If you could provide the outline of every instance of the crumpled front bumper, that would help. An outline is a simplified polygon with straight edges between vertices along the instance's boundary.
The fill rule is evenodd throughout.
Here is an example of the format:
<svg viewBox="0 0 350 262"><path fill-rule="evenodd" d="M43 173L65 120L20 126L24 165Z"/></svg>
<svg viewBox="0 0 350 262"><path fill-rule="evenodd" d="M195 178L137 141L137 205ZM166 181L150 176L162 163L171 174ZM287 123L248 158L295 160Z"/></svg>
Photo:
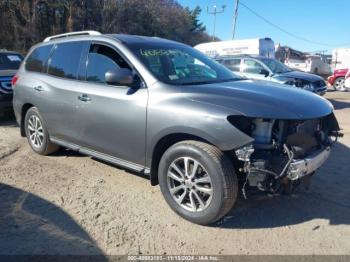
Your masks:
<svg viewBox="0 0 350 262"><path fill-rule="evenodd" d="M324 163L329 157L331 152L330 147L329 147L322 149L315 152L307 157L303 159L293 160L289 167L288 171L287 172L287 177L292 180L296 180L301 178L312 173L322 166Z"/></svg>

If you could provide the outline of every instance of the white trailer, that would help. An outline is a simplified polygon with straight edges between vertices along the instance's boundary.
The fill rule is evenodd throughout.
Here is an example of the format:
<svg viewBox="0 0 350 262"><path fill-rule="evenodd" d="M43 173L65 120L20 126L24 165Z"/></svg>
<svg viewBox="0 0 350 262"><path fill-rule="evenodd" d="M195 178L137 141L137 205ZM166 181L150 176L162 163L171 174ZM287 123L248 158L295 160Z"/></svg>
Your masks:
<svg viewBox="0 0 350 262"><path fill-rule="evenodd" d="M350 48L337 48L332 51L332 65L334 69L345 69L350 68Z"/></svg>
<svg viewBox="0 0 350 262"><path fill-rule="evenodd" d="M194 47L208 56L211 57L229 56L246 54L251 55L258 55L271 58L275 58L275 46L273 40L269 38L259 38L255 39L235 40L203 43Z"/></svg>
<svg viewBox="0 0 350 262"><path fill-rule="evenodd" d="M289 67L293 69L315 74L322 75L330 75L332 72L331 66L327 63L323 61L321 56L319 55L305 55L305 59L286 59L285 64Z"/></svg>

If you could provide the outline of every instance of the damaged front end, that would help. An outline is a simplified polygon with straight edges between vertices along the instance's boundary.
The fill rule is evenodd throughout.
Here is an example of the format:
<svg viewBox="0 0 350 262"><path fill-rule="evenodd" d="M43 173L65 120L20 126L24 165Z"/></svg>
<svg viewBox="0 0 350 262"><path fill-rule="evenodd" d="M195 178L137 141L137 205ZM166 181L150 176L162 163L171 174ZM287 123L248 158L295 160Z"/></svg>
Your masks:
<svg viewBox="0 0 350 262"><path fill-rule="evenodd" d="M330 155L330 149L340 136L338 123L333 113L317 119L299 120L293 120L250 118L239 116L234 116L227 118L236 128L253 138L254 142L236 150L234 156L239 167L238 170L243 182L242 190L244 197L247 197L246 190L249 186L273 194L278 193L299 183L301 179L311 176L318 168L320 168Z"/></svg>

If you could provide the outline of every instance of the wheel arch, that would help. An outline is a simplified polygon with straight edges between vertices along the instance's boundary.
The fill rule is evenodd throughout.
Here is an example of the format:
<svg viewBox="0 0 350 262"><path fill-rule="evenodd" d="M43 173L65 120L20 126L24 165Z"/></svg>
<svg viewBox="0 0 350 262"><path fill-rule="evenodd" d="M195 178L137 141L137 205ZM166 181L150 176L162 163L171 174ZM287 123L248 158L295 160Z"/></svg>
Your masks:
<svg viewBox="0 0 350 262"><path fill-rule="evenodd" d="M149 162L150 162L150 177L151 185L158 185L158 169L160 160L166 150L176 143L187 140L192 140L204 142L212 145L214 144L204 138L203 137L187 133L173 133L164 136L158 140L153 149L151 158Z"/></svg>
<svg viewBox="0 0 350 262"><path fill-rule="evenodd" d="M26 114L30 108L34 107L34 105L30 103L26 103L22 106L21 110L20 127L20 133L22 137L25 137L26 136L25 131L24 123Z"/></svg>

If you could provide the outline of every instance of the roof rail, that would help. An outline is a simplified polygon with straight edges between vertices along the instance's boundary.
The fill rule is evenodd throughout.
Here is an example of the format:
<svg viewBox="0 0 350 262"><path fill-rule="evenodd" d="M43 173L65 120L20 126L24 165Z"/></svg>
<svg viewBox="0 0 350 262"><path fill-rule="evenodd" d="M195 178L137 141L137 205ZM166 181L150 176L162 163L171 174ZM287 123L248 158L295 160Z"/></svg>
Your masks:
<svg viewBox="0 0 350 262"><path fill-rule="evenodd" d="M78 32L73 32L61 34L52 36L45 38L43 42L48 42L56 39L70 37L74 36L91 35L101 35L101 33L96 31L76 31Z"/></svg>

